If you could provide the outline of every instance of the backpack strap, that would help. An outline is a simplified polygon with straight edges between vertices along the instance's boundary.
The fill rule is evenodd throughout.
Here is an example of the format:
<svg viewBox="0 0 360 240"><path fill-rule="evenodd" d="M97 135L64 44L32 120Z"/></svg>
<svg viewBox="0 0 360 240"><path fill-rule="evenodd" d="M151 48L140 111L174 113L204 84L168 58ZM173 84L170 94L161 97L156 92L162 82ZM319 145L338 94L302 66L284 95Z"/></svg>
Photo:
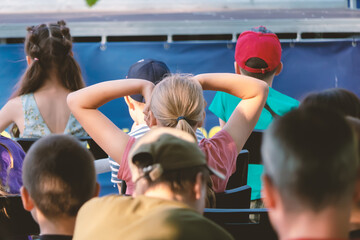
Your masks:
<svg viewBox="0 0 360 240"><path fill-rule="evenodd" d="M266 102L264 108L269 111L271 115L274 119L280 117L280 115L276 114L270 107Z"/></svg>

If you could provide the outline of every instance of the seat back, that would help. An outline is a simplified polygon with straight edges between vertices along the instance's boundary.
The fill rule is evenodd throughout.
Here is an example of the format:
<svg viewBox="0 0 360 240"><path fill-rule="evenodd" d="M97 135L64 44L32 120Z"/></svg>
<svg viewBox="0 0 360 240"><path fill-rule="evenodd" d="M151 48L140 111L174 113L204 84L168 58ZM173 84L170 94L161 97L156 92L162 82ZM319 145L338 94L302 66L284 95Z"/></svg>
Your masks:
<svg viewBox="0 0 360 240"><path fill-rule="evenodd" d="M236 209L243 208L250 208L251 188L250 186L246 185L244 186L229 190L225 190L224 192L215 194L216 198L216 208L225 208L223 209L230 208L238 208Z"/></svg>
<svg viewBox="0 0 360 240"><path fill-rule="evenodd" d="M38 235L40 231L37 223L33 219L30 212L26 211L23 207L20 195L13 195L9 196L0 196L0 237L7 236L3 239L10 239L14 238L19 239L25 238L29 235Z"/></svg>
<svg viewBox="0 0 360 240"><path fill-rule="evenodd" d="M86 141L88 143L89 147L89 149L93 155L95 159L101 159L108 158L108 154L106 154L104 150L90 137L83 137L81 138L77 138L81 141Z"/></svg>
<svg viewBox="0 0 360 240"><path fill-rule="evenodd" d="M81 141L86 141L89 147L90 152L92 153L95 159L101 159L109 157L91 137L80 137L82 138L77 138ZM33 143L37 141L40 138L17 138L16 140L22 147L25 152L27 152Z"/></svg>
<svg viewBox="0 0 360 240"><path fill-rule="evenodd" d="M25 152L27 152L33 143L37 141L39 139L37 138L18 138L14 139L19 143Z"/></svg>
<svg viewBox="0 0 360 240"><path fill-rule="evenodd" d="M243 186L247 184L248 171L249 157L249 151L247 150L241 150L236 160L236 169L233 175L231 175L229 179L227 184L226 189L232 189Z"/></svg>
<svg viewBox="0 0 360 240"><path fill-rule="evenodd" d="M263 132L262 130L254 130L249 137L244 146L243 149L245 149L249 151L249 163L252 164L260 164L262 163L261 156L261 147Z"/></svg>
<svg viewBox="0 0 360 240"><path fill-rule="evenodd" d="M205 209L204 216L210 219L218 224L224 228L236 239L249 239L256 240L261 239L274 240L278 239L276 234L272 227L268 217L267 209ZM252 222L248 219L251 214L260 215L259 222Z"/></svg>

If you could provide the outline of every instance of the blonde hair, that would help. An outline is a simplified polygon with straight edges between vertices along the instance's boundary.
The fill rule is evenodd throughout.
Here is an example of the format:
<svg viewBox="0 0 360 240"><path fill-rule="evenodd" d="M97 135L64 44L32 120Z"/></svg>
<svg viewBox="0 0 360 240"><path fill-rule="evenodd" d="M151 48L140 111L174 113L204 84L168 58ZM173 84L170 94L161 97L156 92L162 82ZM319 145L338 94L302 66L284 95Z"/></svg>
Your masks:
<svg viewBox="0 0 360 240"><path fill-rule="evenodd" d="M203 121L205 102L201 85L196 80L192 78L192 75L175 74L165 78L154 87L150 104L150 108L155 118L160 122L162 126L179 129L189 133L196 139L196 135L193 127L197 124Z"/></svg>

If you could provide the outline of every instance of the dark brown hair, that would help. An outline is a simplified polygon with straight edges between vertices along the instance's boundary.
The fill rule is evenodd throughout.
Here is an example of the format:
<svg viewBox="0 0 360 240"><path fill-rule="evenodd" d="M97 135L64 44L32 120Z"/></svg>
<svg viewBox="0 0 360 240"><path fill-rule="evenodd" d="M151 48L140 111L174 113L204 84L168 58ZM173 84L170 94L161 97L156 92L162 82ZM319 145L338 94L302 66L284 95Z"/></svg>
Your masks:
<svg viewBox="0 0 360 240"><path fill-rule="evenodd" d="M191 190L191 186L195 185L197 173L202 173L202 180L206 187L207 194L206 199L206 208L212 208L216 206L216 202L215 193L213 189L213 185L209 170L206 166L196 166L198 167L184 168L186 169L167 171L163 172L161 176L157 179L153 181L150 179L149 175L145 175L143 179L147 182L141 184L146 184L146 188L148 189L158 185L164 183L168 184L172 192L178 194L183 194ZM139 167L145 167L146 164Z"/></svg>
<svg viewBox="0 0 360 240"><path fill-rule="evenodd" d="M358 155L355 136L353 131L342 115L328 108L309 106L302 106L297 109L293 110L282 117L275 120L269 129L264 134L262 146L262 152L265 174L272 182L279 192L285 207L289 211L296 211L305 208L310 209L315 212L320 211L329 206L337 206L341 205L352 196L357 172L358 162Z"/></svg>
<svg viewBox="0 0 360 240"><path fill-rule="evenodd" d="M86 86L82 78L80 67L72 55L72 42L69 28L67 27L65 22L62 20L56 23L46 24L41 24L37 26L28 27L27 29L28 33L25 40L25 54L32 59L32 63L29 65L21 79L16 86L16 90L11 97L12 98L25 94L34 92L42 86L51 73L55 72L61 80L61 84L67 89L71 91L75 91Z"/></svg>
<svg viewBox="0 0 360 240"><path fill-rule="evenodd" d="M55 218L63 216L75 216L82 205L95 195L96 187L96 177L94 163L94 159L90 152L84 147L80 143L77 139L69 135L51 135L42 138L35 142L31 147L25 157L22 174L24 187L26 188L38 209L48 218Z"/></svg>
<svg viewBox="0 0 360 240"><path fill-rule="evenodd" d="M246 66L257 69L267 68L268 66L268 64L263 60L259 58L255 57L248 59L245 64ZM244 75L252 77L260 80L264 80L269 77L275 74L275 73L277 69L276 67L275 69L269 72L263 73L253 73L248 71L244 69L241 69Z"/></svg>
<svg viewBox="0 0 360 240"><path fill-rule="evenodd" d="M360 118L360 100L357 95L352 92L345 89L339 88L328 89L320 92L311 93L304 98L300 105L305 106L322 107L329 108L338 112L343 115L358 118Z"/></svg>

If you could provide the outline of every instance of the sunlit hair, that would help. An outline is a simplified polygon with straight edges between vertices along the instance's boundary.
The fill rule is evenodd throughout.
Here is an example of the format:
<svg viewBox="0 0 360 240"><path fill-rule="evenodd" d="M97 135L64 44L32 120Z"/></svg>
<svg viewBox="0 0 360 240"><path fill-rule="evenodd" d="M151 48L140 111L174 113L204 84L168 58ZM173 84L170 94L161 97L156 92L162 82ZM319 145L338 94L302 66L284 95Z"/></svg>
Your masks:
<svg viewBox="0 0 360 240"><path fill-rule="evenodd" d="M154 87L150 104L150 109L155 117L163 126L176 128L189 133L196 139L195 130L192 128L203 121L205 102L201 85L189 75L175 74L165 78ZM178 117L184 117L181 119Z"/></svg>
<svg viewBox="0 0 360 240"><path fill-rule="evenodd" d="M27 27L28 32L25 41L25 54L33 60L26 70L18 84L16 90L11 97L12 98L25 94L34 92L44 85L44 83L51 73L55 73L59 78L63 87L71 91L75 91L86 86L82 78L80 67L74 58L72 52L72 41L69 29L64 21L58 21L57 23L45 24L41 24L37 26Z"/></svg>

